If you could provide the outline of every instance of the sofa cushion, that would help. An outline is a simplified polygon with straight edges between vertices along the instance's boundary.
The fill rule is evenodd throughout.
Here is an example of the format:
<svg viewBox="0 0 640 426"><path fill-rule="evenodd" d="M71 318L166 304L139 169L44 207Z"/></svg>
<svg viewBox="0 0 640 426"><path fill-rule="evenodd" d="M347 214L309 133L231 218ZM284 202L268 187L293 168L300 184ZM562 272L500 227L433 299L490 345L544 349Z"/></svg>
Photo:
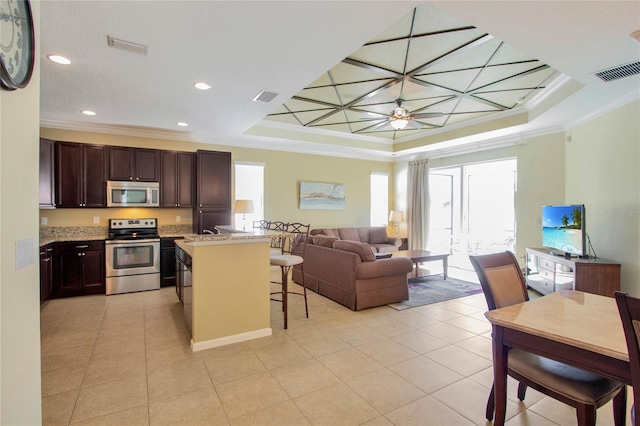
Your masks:
<svg viewBox="0 0 640 426"><path fill-rule="evenodd" d="M351 252L358 254L362 262L368 262L375 261L376 259L374 252L369 244L365 243L361 243L356 241L342 240L337 240L333 242L333 248L339 250Z"/></svg>
<svg viewBox="0 0 640 426"><path fill-rule="evenodd" d="M385 228L381 227L369 228L369 244L385 244L388 242L388 238L387 233Z"/></svg>
<svg viewBox="0 0 640 426"><path fill-rule="evenodd" d="M360 237L357 228L340 228L338 229L339 233L339 236L341 240L346 240L359 242L360 241Z"/></svg>
<svg viewBox="0 0 640 426"><path fill-rule="evenodd" d="M321 233L324 235L337 238L340 238L339 234L337 229L321 229Z"/></svg>
<svg viewBox="0 0 640 426"><path fill-rule="evenodd" d="M333 248L333 242L338 240L338 238L324 235L316 235L312 237L312 241L314 245L322 246L324 247Z"/></svg>

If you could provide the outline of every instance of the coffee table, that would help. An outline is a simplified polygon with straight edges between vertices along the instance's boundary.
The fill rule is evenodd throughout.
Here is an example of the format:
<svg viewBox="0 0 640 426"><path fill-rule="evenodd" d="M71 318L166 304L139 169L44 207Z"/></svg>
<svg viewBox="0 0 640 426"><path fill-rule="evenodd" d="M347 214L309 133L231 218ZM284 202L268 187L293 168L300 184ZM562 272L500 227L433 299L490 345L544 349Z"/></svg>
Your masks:
<svg viewBox="0 0 640 426"><path fill-rule="evenodd" d="M415 265L415 277L417 278L418 274L419 264L423 262L435 261L442 260L443 264L443 275L445 280L447 278L448 264L448 259L449 253L435 252L420 250L400 250L402 251L393 252L391 257L405 257L410 259Z"/></svg>

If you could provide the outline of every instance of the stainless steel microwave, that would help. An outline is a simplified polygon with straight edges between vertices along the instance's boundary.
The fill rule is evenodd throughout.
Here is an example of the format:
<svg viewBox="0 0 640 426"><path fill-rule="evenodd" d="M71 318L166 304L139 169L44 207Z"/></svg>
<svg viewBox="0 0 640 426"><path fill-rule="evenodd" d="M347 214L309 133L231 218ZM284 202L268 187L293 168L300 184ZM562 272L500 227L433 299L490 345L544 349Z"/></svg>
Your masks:
<svg viewBox="0 0 640 426"><path fill-rule="evenodd" d="M159 207L159 182L139 182L117 181L107 181L107 207Z"/></svg>

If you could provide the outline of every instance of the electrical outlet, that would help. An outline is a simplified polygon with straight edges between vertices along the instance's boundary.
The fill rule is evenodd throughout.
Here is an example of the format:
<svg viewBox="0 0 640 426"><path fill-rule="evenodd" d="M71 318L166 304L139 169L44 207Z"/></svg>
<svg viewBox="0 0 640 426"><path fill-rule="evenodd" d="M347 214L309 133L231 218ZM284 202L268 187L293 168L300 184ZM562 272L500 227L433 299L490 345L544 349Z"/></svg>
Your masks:
<svg viewBox="0 0 640 426"><path fill-rule="evenodd" d="M181 216L177 215L176 218L176 223L180 223L181 221Z"/></svg>
<svg viewBox="0 0 640 426"><path fill-rule="evenodd" d="M100 219L99 216L95 216L94 218L93 216L93 222L94 224L98 224L100 223Z"/></svg>
<svg viewBox="0 0 640 426"><path fill-rule="evenodd" d="M46 217L41 217L41 225L47 225L48 223L48 218Z"/></svg>

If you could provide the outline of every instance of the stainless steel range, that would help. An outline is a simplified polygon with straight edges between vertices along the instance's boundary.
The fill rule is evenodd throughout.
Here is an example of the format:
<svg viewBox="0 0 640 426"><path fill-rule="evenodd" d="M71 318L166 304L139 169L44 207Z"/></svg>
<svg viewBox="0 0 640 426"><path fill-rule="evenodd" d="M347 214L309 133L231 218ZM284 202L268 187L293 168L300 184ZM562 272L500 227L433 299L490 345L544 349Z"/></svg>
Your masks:
<svg viewBox="0 0 640 426"><path fill-rule="evenodd" d="M105 241L106 259L106 295L160 289L160 239L158 234L157 219L152 218L144 219L109 219L109 235Z"/></svg>

